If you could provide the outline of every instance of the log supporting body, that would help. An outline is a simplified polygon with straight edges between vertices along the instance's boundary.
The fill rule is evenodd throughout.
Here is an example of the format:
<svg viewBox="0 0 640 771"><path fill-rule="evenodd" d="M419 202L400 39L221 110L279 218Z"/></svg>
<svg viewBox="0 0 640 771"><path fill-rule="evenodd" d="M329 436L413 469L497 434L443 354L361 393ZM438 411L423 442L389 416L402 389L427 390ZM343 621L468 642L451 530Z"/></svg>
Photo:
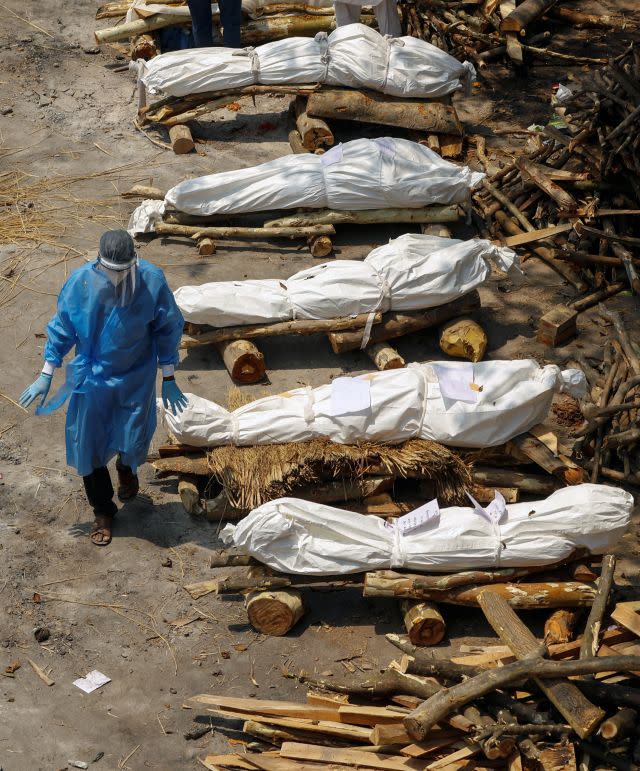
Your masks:
<svg viewBox="0 0 640 771"><path fill-rule="evenodd" d="M254 591L249 594L246 601L247 615L251 624L257 631L270 636L283 636L304 616L304 606L301 593L293 589L283 589L276 591Z"/></svg>
<svg viewBox="0 0 640 771"><path fill-rule="evenodd" d="M307 115L322 118L347 120L398 127L436 134L462 136L462 129L454 107L441 101L432 101L398 98L374 92L352 89L324 88L310 94L306 107Z"/></svg>
<svg viewBox="0 0 640 771"><path fill-rule="evenodd" d="M392 347L385 343L374 343L365 349L367 354L378 370L383 371L405 367L405 361L399 353Z"/></svg>
<svg viewBox="0 0 640 771"><path fill-rule="evenodd" d="M439 325L453 317L478 309L480 305L480 298L476 289L462 297L440 306L422 311L402 312L389 312L384 314L381 323L372 326L369 344L383 342L413 332ZM329 334L329 340L334 353L343 353L361 348L363 336L361 329L356 331L333 332Z"/></svg>
<svg viewBox="0 0 640 771"><path fill-rule="evenodd" d="M334 141L333 133L325 121L320 117L315 117L309 114L307 108L307 100L301 96L297 96L294 101L294 110L296 123L296 127L300 135L303 147L310 152L320 148L333 146Z"/></svg>
<svg viewBox="0 0 640 771"><path fill-rule="evenodd" d="M216 346L221 355L226 368L233 379L244 384L256 383L264 377L266 369L264 356L252 341L243 339L220 342Z"/></svg>
<svg viewBox="0 0 640 771"><path fill-rule="evenodd" d="M438 645L444 637L446 630L445 622L436 605L432 603L403 600L401 606L404 622L408 637L413 644L421 647Z"/></svg>
<svg viewBox="0 0 640 771"><path fill-rule="evenodd" d="M182 124L172 126L169 130L169 135L171 142L172 149L175 154L186 154L191 152L195 149L195 145L189 126Z"/></svg>

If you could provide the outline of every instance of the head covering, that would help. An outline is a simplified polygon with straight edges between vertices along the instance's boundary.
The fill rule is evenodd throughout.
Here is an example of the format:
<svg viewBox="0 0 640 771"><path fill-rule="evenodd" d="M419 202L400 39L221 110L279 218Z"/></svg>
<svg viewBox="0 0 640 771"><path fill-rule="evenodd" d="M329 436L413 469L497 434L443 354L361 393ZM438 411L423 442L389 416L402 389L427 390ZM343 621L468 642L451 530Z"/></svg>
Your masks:
<svg viewBox="0 0 640 771"><path fill-rule="evenodd" d="M121 229L107 231L103 234L100 240L98 259L100 263L111 270L120 271L126 270L132 267L137 261L137 256L134 243L132 238L126 230Z"/></svg>
<svg viewBox="0 0 640 771"><path fill-rule="evenodd" d="M98 264L98 269L105 273L114 287L116 304L123 306L130 305L134 295L137 281L137 268L138 258L133 240L126 230L119 229L105 232L100 239L99 251L97 260Z"/></svg>

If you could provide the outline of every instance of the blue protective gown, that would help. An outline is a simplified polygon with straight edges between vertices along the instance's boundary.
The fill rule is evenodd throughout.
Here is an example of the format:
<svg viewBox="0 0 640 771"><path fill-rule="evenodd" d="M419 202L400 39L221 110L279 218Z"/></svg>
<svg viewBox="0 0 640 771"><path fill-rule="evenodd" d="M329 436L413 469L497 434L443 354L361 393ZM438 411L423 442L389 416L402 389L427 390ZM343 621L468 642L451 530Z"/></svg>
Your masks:
<svg viewBox="0 0 640 771"><path fill-rule="evenodd" d="M65 384L39 412L47 413L59 408L69 396L66 424L66 461L84 476L105 465L119 452L123 464L131 467L134 472L145 459L156 427L155 385L157 366L164 364L177 364L177 350L184 324L182 315L160 269L143 260L139 260L135 291L131 303L124 307L117 305L114 287L106 274L97 268L97 261L85 265L73 272L60 292L56 314L47 327L47 340L44 358L59 368L65 355L75 346L75 357L67 364Z"/></svg>

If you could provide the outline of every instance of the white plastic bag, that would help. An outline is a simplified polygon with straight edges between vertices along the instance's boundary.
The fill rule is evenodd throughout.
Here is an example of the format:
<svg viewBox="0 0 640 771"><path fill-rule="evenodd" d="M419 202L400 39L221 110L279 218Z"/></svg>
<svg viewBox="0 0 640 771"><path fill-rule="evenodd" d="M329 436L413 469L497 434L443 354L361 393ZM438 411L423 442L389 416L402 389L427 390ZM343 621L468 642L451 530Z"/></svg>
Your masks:
<svg viewBox="0 0 640 771"><path fill-rule="evenodd" d="M302 207L341 210L362 210L399 207L417 208L433 204L461 203L467 200L471 191L486 175L444 160L437 154L420 144L397 138L360 139L336 146L322 156L308 154L288 155L253 167L203 176L182 182L167 191L164 202L181 212L201 216L220 214L245 213ZM144 201L132 214L130 228L136 232L148 232L154 228L145 213L151 205L155 217L160 202Z"/></svg>
<svg viewBox="0 0 640 771"><path fill-rule="evenodd" d="M459 362L452 361L413 364L406 368L357 376L370 390L370 407L365 411L336 415L332 405L332 391L335 384L312 388L300 388L254 401L231 412L204 398L190 394L184 411L175 416L169 411L163 412L167 427L180 443L197 446L217 446L231 444L242 446L302 441L323 437L339 443L350 444L368 440L386 443L399 443L415 437L433 440L454 447L486 447L500 445L544 420L550 407L553 394L561 389L568 375L552 364L541 368L535 360L513 360L509 361ZM446 396L452 380L463 394L461 399ZM441 381L443 368L448 376L447 389Z"/></svg>
<svg viewBox="0 0 640 771"><path fill-rule="evenodd" d="M484 568L521 567L551 564L567 557L577 548L587 548L592 554L602 554L617 544L628 526L634 498L622 489L601 485L584 484L556 491L545 500L507 505L502 517L493 519L469 507L444 508L433 518L410 532L388 525L381 519L293 498L282 498L263 504L236 525L229 524L221 532L223 543L241 549L273 569L287 573L313 575L338 575L378 569L399 568L418 571L445 572Z"/></svg>
<svg viewBox="0 0 640 771"><path fill-rule="evenodd" d="M328 319L377 311L424 309L441 305L467 293L484 282L490 272L488 260L493 258L506 273L518 260L511 249L496 246L485 240L475 239L465 241L418 234L405 234L372 251L364 261L339 260L318 265L295 274L287 280L257 280L218 282L179 288L173 293L186 321L219 327L256 323L267 323L295 319Z"/></svg>
<svg viewBox="0 0 640 771"><path fill-rule="evenodd" d="M150 93L176 97L239 87L251 84L279 85L317 82L359 88L367 88L402 97L432 98L446 95L463 87L476 75L470 62L460 63L455 58L426 42L412 37L387 39L374 30L362 24L350 24L338 28L329 35L321 31L313 39L298 37L268 43L253 49L195 49L172 52L157 56L142 65L140 79Z"/></svg>

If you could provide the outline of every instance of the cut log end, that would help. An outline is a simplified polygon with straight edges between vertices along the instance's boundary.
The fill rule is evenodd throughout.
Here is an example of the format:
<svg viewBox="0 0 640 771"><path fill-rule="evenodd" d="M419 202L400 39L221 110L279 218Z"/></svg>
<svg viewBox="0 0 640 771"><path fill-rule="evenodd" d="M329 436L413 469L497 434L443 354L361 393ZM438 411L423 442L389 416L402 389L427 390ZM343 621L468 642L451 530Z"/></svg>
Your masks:
<svg viewBox="0 0 640 771"><path fill-rule="evenodd" d="M410 602L402 602L405 628L412 644L422 647L438 645L444 637L446 630L444 619L434 604L423 602L414 603Z"/></svg>
<svg viewBox="0 0 640 771"><path fill-rule="evenodd" d="M169 134L173 152L176 154L186 154L193 151L195 147L195 144L190 130L188 126L184 124L179 124L169 128Z"/></svg>
<svg viewBox="0 0 640 771"><path fill-rule="evenodd" d="M233 379L242 383L249 384L257 382L264 377L266 370L264 356L255 345L249 340L240 339L218 343L217 347L223 359L226 368Z"/></svg>
<svg viewBox="0 0 640 771"><path fill-rule="evenodd" d="M385 343L374 343L366 348L366 352L379 371L383 371L405 367L405 361L399 353L392 347Z"/></svg>
<svg viewBox="0 0 640 771"><path fill-rule="evenodd" d="M462 318L449 322L441 329L439 343L441 350L449 356L466 359L473 362L481 361L484 356L488 342L487 337L482 327L472 319Z"/></svg>
<svg viewBox="0 0 640 771"><path fill-rule="evenodd" d="M216 253L216 246L214 241L210 238L203 238L198 241L198 252L200 256L210 256Z"/></svg>
<svg viewBox="0 0 640 771"><path fill-rule="evenodd" d="M316 258L323 258L328 256L332 253L333 245L330 237L325 235L320 235L318 236L310 236L307 241L312 256Z"/></svg>
<svg viewBox="0 0 640 771"><path fill-rule="evenodd" d="M574 636L574 629L578 612L567 609L558 609L552 613L546 621L544 627L544 641L546 645L565 643L570 642Z"/></svg>
<svg viewBox="0 0 640 771"><path fill-rule="evenodd" d="M288 589L277 591L258 591L250 593L247 598L246 604L249 621L258 632L271 636L283 636L296 624L304 614L304 606L300 592L293 590Z"/></svg>
<svg viewBox="0 0 640 771"><path fill-rule="evenodd" d="M184 476L179 480L178 491L183 507L188 514L199 517L203 515L200 493L194 478Z"/></svg>

